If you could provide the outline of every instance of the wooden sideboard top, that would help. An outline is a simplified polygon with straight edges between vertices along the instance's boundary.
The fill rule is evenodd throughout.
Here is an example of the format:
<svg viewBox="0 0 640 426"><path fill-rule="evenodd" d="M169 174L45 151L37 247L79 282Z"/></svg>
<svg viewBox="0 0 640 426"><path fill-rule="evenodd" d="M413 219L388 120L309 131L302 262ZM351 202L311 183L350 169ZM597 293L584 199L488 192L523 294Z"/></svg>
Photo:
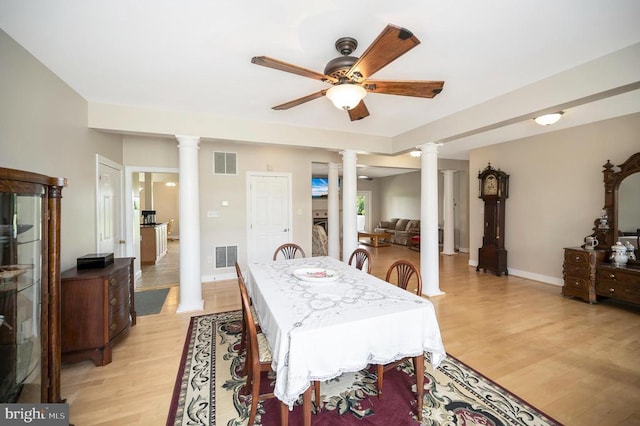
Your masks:
<svg viewBox="0 0 640 426"><path fill-rule="evenodd" d="M103 268L85 269L78 269L75 267L65 271L61 275L62 279L82 278L83 279L101 277L111 274L112 272L128 265L132 265L133 257L127 257L125 258L115 258L114 263Z"/></svg>

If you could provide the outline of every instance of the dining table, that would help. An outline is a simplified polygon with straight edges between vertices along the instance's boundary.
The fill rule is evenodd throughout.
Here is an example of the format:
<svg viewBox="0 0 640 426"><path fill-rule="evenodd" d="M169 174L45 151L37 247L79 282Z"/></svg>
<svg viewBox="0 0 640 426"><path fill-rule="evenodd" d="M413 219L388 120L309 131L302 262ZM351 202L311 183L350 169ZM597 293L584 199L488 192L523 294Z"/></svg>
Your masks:
<svg viewBox="0 0 640 426"><path fill-rule="evenodd" d="M311 422L311 382L333 379L346 372L358 371L370 365L386 364L408 357L414 357L417 387L417 418L421 419L424 370L424 354L428 353L431 364L435 369L446 356L434 306L430 301L329 256L313 257L248 263L247 288L262 330L272 353L272 368L276 373L274 395L291 409L303 394L303 419L305 426Z"/></svg>

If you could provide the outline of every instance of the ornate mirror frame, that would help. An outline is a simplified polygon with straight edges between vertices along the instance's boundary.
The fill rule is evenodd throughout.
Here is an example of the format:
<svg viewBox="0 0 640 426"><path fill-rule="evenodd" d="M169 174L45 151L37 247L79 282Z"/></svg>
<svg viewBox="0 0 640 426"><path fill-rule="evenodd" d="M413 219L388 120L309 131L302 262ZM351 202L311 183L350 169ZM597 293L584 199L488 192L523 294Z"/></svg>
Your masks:
<svg viewBox="0 0 640 426"><path fill-rule="evenodd" d="M618 240L619 225L618 208L619 199L618 190L621 182L627 177L635 173L640 173L640 152L632 155L623 163L618 166L619 170L614 172L614 165L608 160L604 167L603 173L604 177L605 198L604 203L603 210L607 215L609 219L609 225L607 229L603 229L600 225L600 218L596 219L594 229L594 235L598 240L599 243L596 249L609 250Z"/></svg>

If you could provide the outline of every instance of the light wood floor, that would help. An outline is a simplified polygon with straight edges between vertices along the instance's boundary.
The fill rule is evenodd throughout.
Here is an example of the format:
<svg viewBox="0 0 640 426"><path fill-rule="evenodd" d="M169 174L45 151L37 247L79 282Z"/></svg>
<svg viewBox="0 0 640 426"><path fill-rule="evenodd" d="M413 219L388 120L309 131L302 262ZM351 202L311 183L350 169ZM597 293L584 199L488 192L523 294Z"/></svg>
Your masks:
<svg viewBox="0 0 640 426"><path fill-rule="evenodd" d="M136 289L141 289L162 288L177 284L179 281L179 240L168 240L167 245L167 252L156 264L150 265L141 265L141 276L136 282Z"/></svg>
<svg viewBox="0 0 640 426"><path fill-rule="evenodd" d="M458 358L566 425L640 425L640 309L607 302L594 305L561 297L559 287L511 276L500 277L476 271L468 265L468 255L440 256L440 288L447 294L430 299L436 307L446 351ZM70 404L71 421L77 425L163 425L166 421L174 383L191 314L176 314L178 288L173 286L161 314L141 317L127 338L115 346L112 363L104 367L95 367L90 361L64 366L62 372L62 394ZM233 280L203 284L205 313L240 309L237 281ZM374 256L373 274L383 278L387 268L395 259L406 258L419 264L418 253L401 246L367 248Z"/></svg>

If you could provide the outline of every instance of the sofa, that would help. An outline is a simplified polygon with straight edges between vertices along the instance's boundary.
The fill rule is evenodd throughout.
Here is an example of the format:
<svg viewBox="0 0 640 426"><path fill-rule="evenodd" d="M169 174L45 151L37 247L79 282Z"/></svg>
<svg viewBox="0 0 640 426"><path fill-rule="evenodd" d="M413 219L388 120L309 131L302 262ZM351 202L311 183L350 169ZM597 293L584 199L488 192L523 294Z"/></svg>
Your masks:
<svg viewBox="0 0 640 426"><path fill-rule="evenodd" d="M420 230L420 220L416 220L397 218L393 218L386 221L382 221L375 227L375 232L385 232L391 234L391 243L407 246L410 245L412 236L419 234Z"/></svg>

